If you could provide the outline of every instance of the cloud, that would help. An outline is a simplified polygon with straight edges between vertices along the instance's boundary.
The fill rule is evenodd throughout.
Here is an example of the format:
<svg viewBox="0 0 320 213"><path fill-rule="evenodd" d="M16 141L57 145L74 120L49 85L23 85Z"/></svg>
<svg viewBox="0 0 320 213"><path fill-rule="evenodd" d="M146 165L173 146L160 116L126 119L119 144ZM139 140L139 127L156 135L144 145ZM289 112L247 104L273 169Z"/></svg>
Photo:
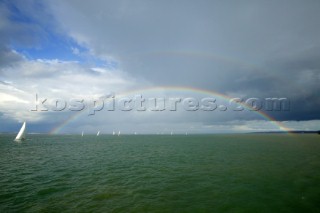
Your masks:
<svg viewBox="0 0 320 213"><path fill-rule="evenodd" d="M113 91L116 95L126 91L157 86L169 85L199 88L214 91L233 97L248 98L289 98L291 103L291 110L287 112L267 112L278 120L287 122L295 128L316 128L317 122L308 122L320 119L319 98L320 62L319 53L320 49L319 2L283 1L254 2L250 1L234 2L208 1L195 2L189 1L166 1L152 2L143 0L133 1L50 1L38 2L30 0L23 5L15 1L0 3L0 90L2 94L0 108L1 113L0 120L7 119L11 122L28 119L40 127L41 123L48 126L44 132L73 116L72 112L56 113L31 113L30 108L37 94L42 98L54 99L87 98L101 97ZM123 113L100 111L97 116L88 117L85 112L75 121L65 126L64 131L79 131L84 128L94 132L98 127L108 132L115 128L150 132L158 130L165 131L172 129L182 132L187 129L197 132L212 132L272 130L276 128L260 114L247 110L243 112L191 112L179 111L174 113L134 112ZM204 95L190 91L138 91L144 96L175 96L203 98ZM216 97L219 104L227 104L226 100ZM296 120L306 122L295 124Z"/></svg>
<svg viewBox="0 0 320 213"><path fill-rule="evenodd" d="M319 97L315 95L319 88L318 82L320 69L319 58L320 44L319 39L320 33L318 3L313 1L302 3L298 1L268 2L254 2L250 1L234 2L204 1L197 3L176 1L172 2L160 2L138 1L133 4L129 1L97 1L93 4L85 2L69 1L60 1L50 5L54 15L68 34L80 43L84 44L90 49L92 53L100 57L113 55L125 71L145 79L157 85L184 85L214 90L222 93L231 94L237 93L247 97L287 97L293 102L293 113L282 115L272 114L281 120L300 119L310 119L309 110L314 119L320 119L318 107ZM298 103L305 100L309 101L307 110Z"/></svg>

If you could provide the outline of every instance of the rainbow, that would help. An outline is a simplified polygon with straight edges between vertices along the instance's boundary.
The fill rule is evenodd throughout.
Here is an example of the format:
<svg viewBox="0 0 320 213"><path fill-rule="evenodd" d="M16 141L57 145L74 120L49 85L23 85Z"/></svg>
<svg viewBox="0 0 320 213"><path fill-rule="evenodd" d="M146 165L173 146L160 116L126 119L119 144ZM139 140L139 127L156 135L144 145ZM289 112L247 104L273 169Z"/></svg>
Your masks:
<svg viewBox="0 0 320 213"><path fill-rule="evenodd" d="M163 92L167 91L182 92L190 92L199 94L210 95L212 96L221 98L228 101L232 99L232 97L213 91L209 90L191 87L181 86L157 86L155 87L149 87L127 91L119 92L121 93L116 94L117 98L119 96L123 96L133 94L141 94L144 92L159 92L159 91ZM286 132L289 134L293 134L291 129L287 127L283 124L267 114L265 112L261 111L252 111L252 112L257 114L264 119L269 121L281 131ZM60 123L52 129L49 133L50 134L58 134L62 128L63 129L66 126L71 122L75 120L79 117L84 113L86 112L86 110L82 110L82 111L75 112L75 113L62 122ZM247 109L252 110L253 108L249 106L244 103L239 103L239 105L240 105Z"/></svg>

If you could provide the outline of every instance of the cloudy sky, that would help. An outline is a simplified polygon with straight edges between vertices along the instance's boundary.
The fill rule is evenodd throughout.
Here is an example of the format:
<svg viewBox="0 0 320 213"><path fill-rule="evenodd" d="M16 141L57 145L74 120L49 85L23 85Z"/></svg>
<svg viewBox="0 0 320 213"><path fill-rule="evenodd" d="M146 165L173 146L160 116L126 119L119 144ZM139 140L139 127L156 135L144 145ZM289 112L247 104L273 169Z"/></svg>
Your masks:
<svg viewBox="0 0 320 213"><path fill-rule="evenodd" d="M176 133L201 133L275 131L288 129L311 130L320 130L320 1L315 0L249 1L214 1L210 0L190 1L149 1L145 0L85 1L67 0L25 1L5 0L0 2L0 132L17 132L22 121L27 121L29 132L76 133L84 132L93 133L99 130L104 134L120 130L125 133L167 133L172 131ZM179 105L176 111L152 111L147 107L146 111L131 110L127 111L102 109L93 115L88 115L93 102L97 99L97 110L103 97L114 93L116 102L122 97L132 97L139 95L152 98L182 98L191 97L197 100L208 97L215 98L217 106L222 105L227 106L228 110L217 109L212 111L188 111ZM270 111L263 109L258 112L246 108L242 111L229 110L228 98L256 98L260 100L267 98L285 98L290 101L290 110ZM81 113L66 109L61 111L42 111L40 104L45 98L49 104L53 100L64 100L68 107L71 99L83 99L86 107ZM38 97L38 111L34 111L36 104L36 93ZM268 116L278 122L271 122Z"/></svg>

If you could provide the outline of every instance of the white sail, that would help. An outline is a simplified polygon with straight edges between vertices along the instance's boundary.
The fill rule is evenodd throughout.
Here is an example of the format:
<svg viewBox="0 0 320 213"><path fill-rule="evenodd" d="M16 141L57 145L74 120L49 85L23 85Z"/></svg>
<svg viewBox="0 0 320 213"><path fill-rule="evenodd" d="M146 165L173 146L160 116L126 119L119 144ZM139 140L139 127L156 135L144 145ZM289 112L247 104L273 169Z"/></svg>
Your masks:
<svg viewBox="0 0 320 213"><path fill-rule="evenodd" d="M26 139L26 122L24 122L20 130L15 139L16 140L18 141Z"/></svg>
<svg viewBox="0 0 320 213"><path fill-rule="evenodd" d="M97 136L99 136L100 132L99 130L97 133Z"/></svg>
<svg viewBox="0 0 320 213"><path fill-rule="evenodd" d="M171 135L173 135L173 132L171 130Z"/></svg>
<svg viewBox="0 0 320 213"><path fill-rule="evenodd" d="M115 135L115 131L113 131L113 135Z"/></svg>
<svg viewBox="0 0 320 213"><path fill-rule="evenodd" d="M84 133L82 130L82 138L84 134Z"/></svg>
<svg viewBox="0 0 320 213"><path fill-rule="evenodd" d="M121 132L119 130L118 135L119 137L121 133Z"/></svg>

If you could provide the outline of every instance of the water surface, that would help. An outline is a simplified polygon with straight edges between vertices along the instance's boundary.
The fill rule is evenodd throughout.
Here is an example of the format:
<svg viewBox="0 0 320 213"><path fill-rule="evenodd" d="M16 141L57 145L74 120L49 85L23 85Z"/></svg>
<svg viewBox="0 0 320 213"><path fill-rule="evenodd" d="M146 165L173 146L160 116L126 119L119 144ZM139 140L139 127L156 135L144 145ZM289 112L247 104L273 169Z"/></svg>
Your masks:
<svg viewBox="0 0 320 213"><path fill-rule="evenodd" d="M223 135L153 136L149 135L115 136L84 136L66 135L62 136L38 135L29 135L29 140L22 143L13 143L14 135L1 135L0 136L0 212L193 212L320 212L320 135Z"/></svg>

